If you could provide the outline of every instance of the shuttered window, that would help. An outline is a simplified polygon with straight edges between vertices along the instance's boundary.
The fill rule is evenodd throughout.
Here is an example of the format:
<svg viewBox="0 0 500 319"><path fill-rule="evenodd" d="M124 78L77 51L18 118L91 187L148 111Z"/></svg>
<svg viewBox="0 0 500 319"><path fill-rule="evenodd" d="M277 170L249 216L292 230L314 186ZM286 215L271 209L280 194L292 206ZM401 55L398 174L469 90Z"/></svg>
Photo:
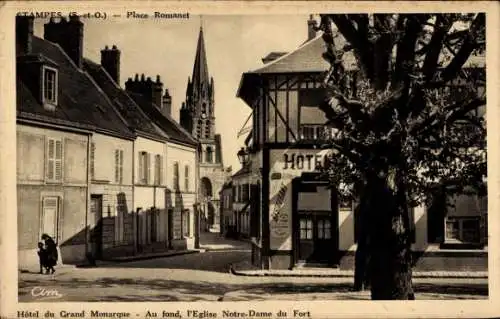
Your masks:
<svg viewBox="0 0 500 319"><path fill-rule="evenodd" d="M155 156L155 169L154 184L157 185L161 185L162 183L162 156L158 154L156 155Z"/></svg>
<svg viewBox="0 0 500 319"><path fill-rule="evenodd" d="M115 157L115 183L120 184L124 183L123 182L123 150L116 149L114 157Z"/></svg>
<svg viewBox="0 0 500 319"><path fill-rule="evenodd" d="M139 155L139 183L144 184L148 184L150 180L151 171L150 166L150 154L146 152L140 152Z"/></svg>
<svg viewBox="0 0 500 319"><path fill-rule="evenodd" d="M174 189L179 189L179 163L177 162L175 162L173 166L173 185Z"/></svg>
<svg viewBox="0 0 500 319"><path fill-rule="evenodd" d="M184 183L185 191L188 192L189 190L189 166L187 165L185 166L184 179Z"/></svg>
<svg viewBox="0 0 500 319"><path fill-rule="evenodd" d="M95 143L91 143L90 154L90 175L91 179L95 179Z"/></svg>
<svg viewBox="0 0 500 319"><path fill-rule="evenodd" d="M61 182L63 175L63 147L62 140L58 139L53 139L51 138L47 140L47 166L46 175L47 181L54 182Z"/></svg>

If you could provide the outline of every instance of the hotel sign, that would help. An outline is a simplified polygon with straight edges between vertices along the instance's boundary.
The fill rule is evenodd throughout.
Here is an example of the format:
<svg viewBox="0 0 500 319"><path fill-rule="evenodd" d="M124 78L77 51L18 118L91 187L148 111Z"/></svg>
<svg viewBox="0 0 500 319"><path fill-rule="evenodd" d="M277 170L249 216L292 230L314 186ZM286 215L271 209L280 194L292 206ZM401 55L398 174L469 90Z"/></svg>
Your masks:
<svg viewBox="0 0 500 319"><path fill-rule="evenodd" d="M324 167L328 158L325 152L313 154L309 154L298 151L300 152L284 153L283 156L283 170L293 170L314 171L319 170Z"/></svg>

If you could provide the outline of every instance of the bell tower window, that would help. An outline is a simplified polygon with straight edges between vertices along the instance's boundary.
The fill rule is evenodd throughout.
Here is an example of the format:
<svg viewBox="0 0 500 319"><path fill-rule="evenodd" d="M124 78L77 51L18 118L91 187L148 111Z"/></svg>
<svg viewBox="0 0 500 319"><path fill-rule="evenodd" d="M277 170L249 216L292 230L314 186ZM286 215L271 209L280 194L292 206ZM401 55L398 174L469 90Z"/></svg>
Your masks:
<svg viewBox="0 0 500 319"><path fill-rule="evenodd" d="M43 66L42 71L42 100L44 104L54 105L53 106L57 105L57 88L58 84L57 77L57 70L51 67Z"/></svg>

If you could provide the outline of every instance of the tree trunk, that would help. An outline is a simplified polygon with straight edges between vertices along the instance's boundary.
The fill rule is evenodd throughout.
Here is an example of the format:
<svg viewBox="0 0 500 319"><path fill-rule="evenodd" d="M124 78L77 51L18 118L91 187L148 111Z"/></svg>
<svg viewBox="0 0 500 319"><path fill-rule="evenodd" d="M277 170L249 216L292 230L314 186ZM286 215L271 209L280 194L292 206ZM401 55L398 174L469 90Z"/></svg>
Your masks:
<svg viewBox="0 0 500 319"><path fill-rule="evenodd" d="M369 233L370 260L369 264L370 272L371 294L372 300L409 300L414 298L412 282L411 245L408 210L405 206L407 203L405 199L397 198L385 182L372 183L369 189L371 196L367 221L370 228Z"/></svg>
<svg viewBox="0 0 500 319"><path fill-rule="evenodd" d="M369 258L368 235L366 224L366 199L364 197L360 197L359 202L355 210L355 234L357 241L357 246L355 256L354 290L361 291L369 288Z"/></svg>

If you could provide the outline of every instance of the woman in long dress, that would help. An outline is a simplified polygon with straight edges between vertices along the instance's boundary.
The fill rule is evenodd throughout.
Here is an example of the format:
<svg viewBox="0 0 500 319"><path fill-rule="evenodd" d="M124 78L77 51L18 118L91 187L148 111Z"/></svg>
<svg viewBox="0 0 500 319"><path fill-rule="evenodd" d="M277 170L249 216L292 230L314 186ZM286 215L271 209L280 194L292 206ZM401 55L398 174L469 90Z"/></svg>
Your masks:
<svg viewBox="0 0 500 319"><path fill-rule="evenodd" d="M46 260L47 273L48 275L49 271L53 274L55 270L54 266L57 264L58 258L57 244L55 242L48 234L43 234L41 239L45 242Z"/></svg>

